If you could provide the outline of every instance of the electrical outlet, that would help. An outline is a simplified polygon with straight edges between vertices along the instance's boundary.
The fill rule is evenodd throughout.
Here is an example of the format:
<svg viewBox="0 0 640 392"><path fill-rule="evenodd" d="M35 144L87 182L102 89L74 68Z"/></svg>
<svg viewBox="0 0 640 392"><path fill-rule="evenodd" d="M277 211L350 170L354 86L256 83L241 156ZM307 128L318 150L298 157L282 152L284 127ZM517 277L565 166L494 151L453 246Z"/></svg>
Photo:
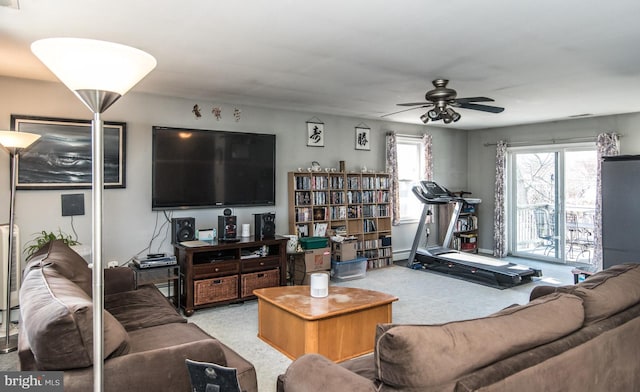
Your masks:
<svg viewBox="0 0 640 392"><path fill-rule="evenodd" d="M119 262L117 261L109 261L108 264L108 268L114 268L119 266Z"/></svg>

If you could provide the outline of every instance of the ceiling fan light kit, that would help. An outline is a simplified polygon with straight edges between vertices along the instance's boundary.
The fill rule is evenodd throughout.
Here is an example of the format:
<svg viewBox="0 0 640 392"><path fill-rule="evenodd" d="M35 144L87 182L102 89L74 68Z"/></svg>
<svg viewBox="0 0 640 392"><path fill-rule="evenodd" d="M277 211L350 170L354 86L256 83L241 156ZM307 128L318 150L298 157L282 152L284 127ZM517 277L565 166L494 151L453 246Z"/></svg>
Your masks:
<svg viewBox="0 0 640 392"><path fill-rule="evenodd" d="M494 100L490 98L484 97L457 98L457 91L447 87L449 81L445 79L437 79L432 82L435 88L427 92L425 95L426 102L418 102L397 104L399 106L415 106L415 107L387 114L381 117L384 117L410 110L421 108L425 108L434 107L419 117L423 123L441 120L446 124L459 121L462 116L451 107L482 111L490 113L499 113L505 110L504 108L493 106L478 104L475 102L493 102Z"/></svg>

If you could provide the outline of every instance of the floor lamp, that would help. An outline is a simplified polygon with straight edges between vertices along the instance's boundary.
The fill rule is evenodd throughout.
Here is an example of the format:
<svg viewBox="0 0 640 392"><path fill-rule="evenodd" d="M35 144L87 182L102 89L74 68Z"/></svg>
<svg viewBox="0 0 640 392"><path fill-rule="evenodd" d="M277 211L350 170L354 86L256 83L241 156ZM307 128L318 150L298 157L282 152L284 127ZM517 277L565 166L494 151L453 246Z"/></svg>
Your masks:
<svg viewBox="0 0 640 392"><path fill-rule="evenodd" d="M80 38L48 38L32 42L31 50L53 73L56 77L70 89L94 114L92 125L92 261L93 265L92 278L93 300L93 345L94 391L99 392L104 388L103 375L104 355L103 326L103 286L104 278L102 258L102 225L103 203L102 196L104 184L103 172L104 162L104 152L103 148L104 130L100 115L157 66L154 57L138 49L114 43Z"/></svg>
<svg viewBox="0 0 640 392"><path fill-rule="evenodd" d="M5 281L6 283L6 309L3 321L5 325L5 339L0 345L0 354L5 354L17 350L17 334L10 336L11 306L11 290L13 258L14 250L20 244L14 244L14 226L15 204L15 194L16 188L18 156L21 150L27 147L40 138L40 135L26 132L4 131L0 131L0 143L9 153L11 157L10 191L9 224L8 253L7 273ZM20 272L16 268L16 274Z"/></svg>

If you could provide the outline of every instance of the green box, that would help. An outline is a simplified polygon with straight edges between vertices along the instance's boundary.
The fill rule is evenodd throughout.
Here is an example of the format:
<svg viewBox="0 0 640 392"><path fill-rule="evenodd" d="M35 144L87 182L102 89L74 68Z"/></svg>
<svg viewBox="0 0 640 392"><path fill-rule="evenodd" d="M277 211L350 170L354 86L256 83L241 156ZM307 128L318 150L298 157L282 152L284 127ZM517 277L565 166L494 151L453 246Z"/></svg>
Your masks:
<svg viewBox="0 0 640 392"><path fill-rule="evenodd" d="M314 249L323 248L328 246L328 238L326 237L303 237L299 239L299 241L303 249L307 250L310 249Z"/></svg>

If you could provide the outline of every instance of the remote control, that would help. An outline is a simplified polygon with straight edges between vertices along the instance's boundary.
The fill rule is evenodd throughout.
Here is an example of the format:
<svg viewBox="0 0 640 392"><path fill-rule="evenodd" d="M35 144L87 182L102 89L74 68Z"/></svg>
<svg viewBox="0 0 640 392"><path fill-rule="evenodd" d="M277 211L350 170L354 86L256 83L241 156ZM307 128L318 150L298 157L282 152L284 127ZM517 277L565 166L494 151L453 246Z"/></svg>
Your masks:
<svg viewBox="0 0 640 392"><path fill-rule="evenodd" d="M166 254L164 253L153 253L151 254L147 254L147 258L151 259L154 258L158 258L165 257Z"/></svg>

